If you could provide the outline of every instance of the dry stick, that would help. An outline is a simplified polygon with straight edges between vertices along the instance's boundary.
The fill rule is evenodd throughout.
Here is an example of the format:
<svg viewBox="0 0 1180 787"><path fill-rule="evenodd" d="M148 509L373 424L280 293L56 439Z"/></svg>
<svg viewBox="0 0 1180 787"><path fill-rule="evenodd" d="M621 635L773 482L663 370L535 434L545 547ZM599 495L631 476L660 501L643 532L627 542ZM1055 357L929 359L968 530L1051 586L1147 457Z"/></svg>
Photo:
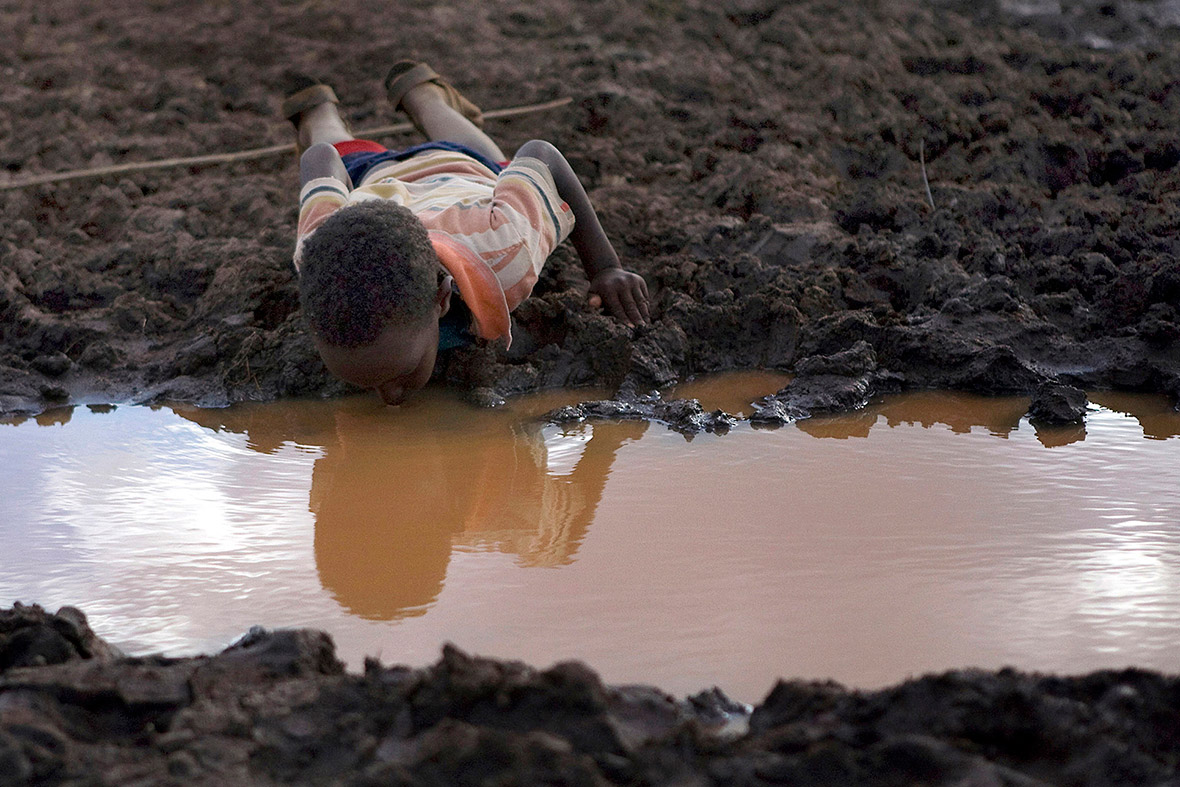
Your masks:
<svg viewBox="0 0 1180 787"><path fill-rule="evenodd" d="M920 139L919 153L920 155L921 171L927 197L931 208L936 210L932 195L927 174L924 153L924 139Z"/></svg>
<svg viewBox="0 0 1180 787"><path fill-rule="evenodd" d="M0 183L0 190L12 190L30 186L155 169L228 163L258 159L284 153L294 152L297 148L293 143L234 152L121 164L96 168L44 174ZM556 108L570 103L573 98L565 97L548 102L494 110L483 113L485 120L519 116ZM414 129L413 123L401 123L357 132L362 137L382 136L406 132Z"/></svg>

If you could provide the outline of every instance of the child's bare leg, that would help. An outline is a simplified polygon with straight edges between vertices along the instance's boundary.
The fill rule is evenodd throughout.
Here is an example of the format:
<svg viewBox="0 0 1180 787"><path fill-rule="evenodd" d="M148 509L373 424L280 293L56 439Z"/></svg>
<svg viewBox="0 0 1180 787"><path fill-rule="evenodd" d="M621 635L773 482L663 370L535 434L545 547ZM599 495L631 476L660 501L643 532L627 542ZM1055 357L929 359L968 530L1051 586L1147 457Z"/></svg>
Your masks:
<svg viewBox="0 0 1180 787"><path fill-rule="evenodd" d="M316 143L333 143L354 139L341 118L335 104L331 103L324 103L306 110L298 117L297 132L300 147L305 149Z"/></svg>
<svg viewBox="0 0 1180 787"><path fill-rule="evenodd" d="M409 90L401 100L402 106L426 133L431 141L447 141L462 144L497 162L503 161L507 158L495 142L478 127L446 103L443 93L437 86L424 82Z"/></svg>

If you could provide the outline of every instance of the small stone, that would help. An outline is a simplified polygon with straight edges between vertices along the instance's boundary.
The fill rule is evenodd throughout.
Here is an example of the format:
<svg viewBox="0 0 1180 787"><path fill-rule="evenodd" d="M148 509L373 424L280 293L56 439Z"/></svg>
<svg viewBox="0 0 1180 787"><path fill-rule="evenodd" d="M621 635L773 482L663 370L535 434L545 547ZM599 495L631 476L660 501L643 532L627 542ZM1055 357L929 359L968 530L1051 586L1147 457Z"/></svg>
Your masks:
<svg viewBox="0 0 1180 787"><path fill-rule="evenodd" d="M772 398L765 401L754 404L754 411L748 419L753 427L778 427L796 421L799 414L793 411L781 401Z"/></svg>
<svg viewBox="0 0 1180 787"><path fill-rule="evenodd" d="M473 389L467 393L466 398L468 402L480 408L491 409L503 406L506 402L505 398L492 388L482 386Z"/></svg>
<svg viewBox="0 0 1180 787"><path fill-rule="evenodd" d="M1038 387L1033 396L1027 416L1032 420L1047 424L1065 424L1082 421L1087 411L1088 400L1084 391L1075 387L1059 383L1047 382Z"/></svg>
<svg viewBox="0 0 1180 787"><path fill-rule="evenodd" d="M581 422L585 420L585 414L580 407L572 406L563 406L546 414L543 418L546 422L556 425Z"/></svg>
<svg viewBox="0 0 1180 787"><path fill-rule="evenodd" d="M875 392L872 375L860 377L831 374L800 375L774 397L786 404L791 412L811 414L827 412L850 412L865 407Z"/></svg>

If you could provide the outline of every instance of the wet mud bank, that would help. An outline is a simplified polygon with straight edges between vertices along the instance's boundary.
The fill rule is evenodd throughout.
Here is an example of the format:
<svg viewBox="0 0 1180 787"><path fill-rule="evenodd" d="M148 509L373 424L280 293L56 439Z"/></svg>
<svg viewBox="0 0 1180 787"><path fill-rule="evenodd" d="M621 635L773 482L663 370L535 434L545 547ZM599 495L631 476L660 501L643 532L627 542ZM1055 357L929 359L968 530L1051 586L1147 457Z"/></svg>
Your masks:
<svg viewBox="0 0 1180 787"><path fill-rule="evenodd" d="M515 344L452 352L437 374L481 401L549 387L609 386L628 398L703 373L743 368L798 370L863 346L871 353L872 378L830 398L830 406L852 407L875 389L937 388L1028 395L1044 384L1180 393L1179 145L1173 132L1180 105L1175 15L1167 3L903 3L648 2L546 0L523 9L502 2L414 7L376 18L360 3L172 6L13 6L0 12L0 58L10 111L0 123L5 178L288 142L290 130L276 117L284 74L292 68L321 73L336 84L355 129L394 120L379 91L388 62L410 51L434 63L487 109L572 96L563 110L488 125L510 150L532 136L552 139L574 162L627 264L646 276L653 294L653 323L634 330L585 308L584 280L568 247L554 256L532 298L515 313ZM305 337L290 264L296 171L293 155L256 162L173 170L0 191L0 411L35 412L63 404L172 400L210 405L340 393Z"/></svg>
<svg viewBox="0 0 1180 787"><path fill-rule="evenodd" d="M66 607L54 614L20 605L0 612L0 759L9 784L438 784L1013 785L1128 785L1172 783L1180 769L1180 679L1137 669L1066 678L1015 672L958 671L922 677L882 691L856 692L830 682L782 681L754 708L733 703L717 688L679 700L648 686L605 686L590 668L574 661L540 669L476 657L447 646L434 666L417 669L368 662L363 674L346 673L327 634L309 630L253 631L219 654L194 658L124 657L92 633L80 611Z"/></svg>

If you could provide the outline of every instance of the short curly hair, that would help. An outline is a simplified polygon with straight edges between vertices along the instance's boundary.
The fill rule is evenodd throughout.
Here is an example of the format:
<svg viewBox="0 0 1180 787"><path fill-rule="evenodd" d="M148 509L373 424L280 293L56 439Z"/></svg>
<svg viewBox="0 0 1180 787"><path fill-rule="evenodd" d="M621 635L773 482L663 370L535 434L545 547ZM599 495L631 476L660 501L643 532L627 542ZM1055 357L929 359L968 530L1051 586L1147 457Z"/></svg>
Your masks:
<svg viewBox="0 0 1180 787"><path fill-rule="evenodd" d="M333 213L305 240L302 248L299 286L302 309L311 328L322 341L338 347L356 347L373 342L391 324L411 324L426 317L433 302L442 269L424 226L407 208L379 198L346 206Z"/></svg>

